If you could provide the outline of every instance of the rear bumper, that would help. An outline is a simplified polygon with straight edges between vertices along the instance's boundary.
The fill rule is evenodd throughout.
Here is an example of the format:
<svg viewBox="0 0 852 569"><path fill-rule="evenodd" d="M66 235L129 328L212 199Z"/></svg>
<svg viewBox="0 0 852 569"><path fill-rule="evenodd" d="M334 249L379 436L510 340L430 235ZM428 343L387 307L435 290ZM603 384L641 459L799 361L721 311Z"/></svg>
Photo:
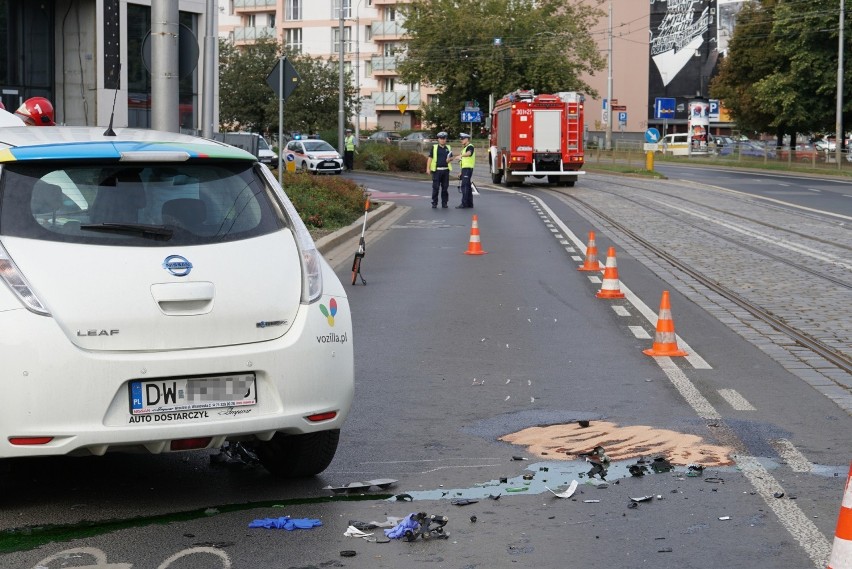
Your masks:
<svg viewBox="0 0 852 569"><path fill-rule="evenodd" d="M342 428L354 395L352 327L346 296L334 296L338 310L331 320L320 310L320 305L328 306L332 297L325 294L317 303L301 307L290 330L279 339L251 344L201 349L154 352L95 352L83 350L71 344L52 318L35 315L23 309L0 312L0 358L5 363L0 370L0 458L77 454L101 454L113 450L140 449L155 453L169 451L171 440L212 436L210 447L220 446L225 439L252 437L267 440L277 431L295 434ZM140 421L130 413L129 382L133 380L253 372L256 376L257 404L251 407L217 408ZM50 443L35 445L11 445L9 437L52 437ZM310 422L307 416L334 411L335 417L321 422Z"/></svg>

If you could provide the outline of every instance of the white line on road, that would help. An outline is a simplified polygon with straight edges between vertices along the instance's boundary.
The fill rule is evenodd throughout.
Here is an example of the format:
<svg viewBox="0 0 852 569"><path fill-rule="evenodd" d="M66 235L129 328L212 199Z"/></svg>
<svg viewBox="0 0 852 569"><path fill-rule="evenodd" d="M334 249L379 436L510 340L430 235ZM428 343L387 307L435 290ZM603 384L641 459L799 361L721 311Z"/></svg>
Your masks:
<svg viewBox="0 0 852 569"><path fill-rule="evenodd" d="M630 316L630 313L625 306L615 305L611 307L615 311L617 315L626 317Z"/></svg>
<svg viewBox="0 0 852 569"><path fill-rule="evenodd" d="M770 442L779 454L783 461L795 472L807 473L812 471L813 465L788 439L778 439Z"/></svg>
<svg viewBox="0 0 852 569"><path fill-rule="evenodd" d="M628 326L628 327L637 339L651 339L651 337L647 331L641 326Z"/></svg>
<svg viewBox="0 0 852 569"><path fill-rule="evenodd" d="M591 283L597 284L601 284L602 282L600 278L596 276L589 276L588 278Z"/></svg>
<svg viewBox="0 0 852 569"><path fill-rule="evenodd" d="M578 262L582 262L583 260L583 258L575 255L571 257L573 261ZM568 248L566 248L566 251L570 252L572 251L568 251Z"/></svg>
<svg viewBox="0 0 852 569"><path fill-rule="evenodd" d="M831 550L830 543L815 525L796 504L794 500L778 499L773 496L781 487L780 483L753 457L747 456L737 456L736 461L741 470L790 534L807 553L817 568L821 569L825 568L828 562Z"/></svg>
<svg viewBox="0 0 852 569"><path fill-rule="evenodd" d="M733 389L720 389L718 391L719 395L729 403L733 409L741 411L751 411L756 410L743 396Z"/></svg>
<svg viewBox="0 0 852 569"><path fill-rule="evenodd" d="M621 281L619 286L629 302L656 328L657 320L657 314L655 313ZM564 234L574 243L578 250L585 253L586 246L562 221L543 201L535 197L558 226L562 229ZM685 359L696 369L712 369L712 367L693 349L679 336L676 336L679 346L689 354ZM506 190L496 190L520 194L529 197L516 191ZM582 261L582 258L574 256L571 260L578 261ZM602 263L599 262L599 266L603 267Z"/></svg>

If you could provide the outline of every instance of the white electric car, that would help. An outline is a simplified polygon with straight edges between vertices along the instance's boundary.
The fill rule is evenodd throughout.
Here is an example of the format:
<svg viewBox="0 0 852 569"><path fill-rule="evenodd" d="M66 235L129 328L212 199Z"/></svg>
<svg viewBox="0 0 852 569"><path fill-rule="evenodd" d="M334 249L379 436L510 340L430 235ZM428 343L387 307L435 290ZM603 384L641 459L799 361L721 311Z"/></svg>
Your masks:
<svg viewBox="0 0 852 569"><path fill-rule="evenodd" d="M297 212L266 166L246 152L211 140L148 130L65 127L1 127L0 132L0 438L0 458L138 451L155 453L221 447L226 441L250 444L268 471L286 477L310 476L325 470L336 452L340 430L350 408L354 389L351 315L344 289L313 243Z"/></svg>

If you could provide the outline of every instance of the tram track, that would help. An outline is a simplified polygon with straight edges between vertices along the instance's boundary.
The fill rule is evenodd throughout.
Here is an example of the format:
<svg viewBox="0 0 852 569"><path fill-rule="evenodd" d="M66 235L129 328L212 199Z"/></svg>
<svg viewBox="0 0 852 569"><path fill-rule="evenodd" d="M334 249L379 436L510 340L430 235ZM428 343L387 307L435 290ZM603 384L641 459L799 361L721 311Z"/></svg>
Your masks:
<svg viewBox="0 0 852 569"><path fill-rule="evenodd" d="M653 255L663 260L717 294L727 299L750 314L823 358L844 372L852 374L852 360L849 355L809 333L789 323L781 316L753 301L724 284L660 245L657 241L645 236L583 197L582 192L567 192L547 189L550 194L565 199L595 218L619 231ZM744 249L822 281L821 286L833 285L845 291L852 291L852 283L790 258L741 241L709 228L707 224L690 221L674 214L666 208L650 204L646 201L601 188L594 188L596 194L608 194L630 203L631 207L645 208L658 218L662 217L729 244L733 247ZM815 243L828 244L844 250L852 250L851 246L818 238L744 215L678 196L679 200L693 207L704 208L713 214L734 217L746 223L754 224L787 234L801 240L809 240ZM607 186L617 185L644 195L655 194L672 200L672 195L641 186L608 181Z"/></svg>

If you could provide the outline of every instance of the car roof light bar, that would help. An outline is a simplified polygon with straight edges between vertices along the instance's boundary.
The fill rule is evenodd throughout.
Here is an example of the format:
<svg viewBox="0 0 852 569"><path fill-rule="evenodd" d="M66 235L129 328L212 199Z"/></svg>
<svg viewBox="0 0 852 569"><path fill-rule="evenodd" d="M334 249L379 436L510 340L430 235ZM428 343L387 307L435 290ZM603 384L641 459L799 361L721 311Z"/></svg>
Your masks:
<svg viewBox="0 0 852 569"><path fill-rule="evenodd" d="M121 153L120 162L180 162L187 161L190 157L189 153L182 151L126 151Z"/></svg>

